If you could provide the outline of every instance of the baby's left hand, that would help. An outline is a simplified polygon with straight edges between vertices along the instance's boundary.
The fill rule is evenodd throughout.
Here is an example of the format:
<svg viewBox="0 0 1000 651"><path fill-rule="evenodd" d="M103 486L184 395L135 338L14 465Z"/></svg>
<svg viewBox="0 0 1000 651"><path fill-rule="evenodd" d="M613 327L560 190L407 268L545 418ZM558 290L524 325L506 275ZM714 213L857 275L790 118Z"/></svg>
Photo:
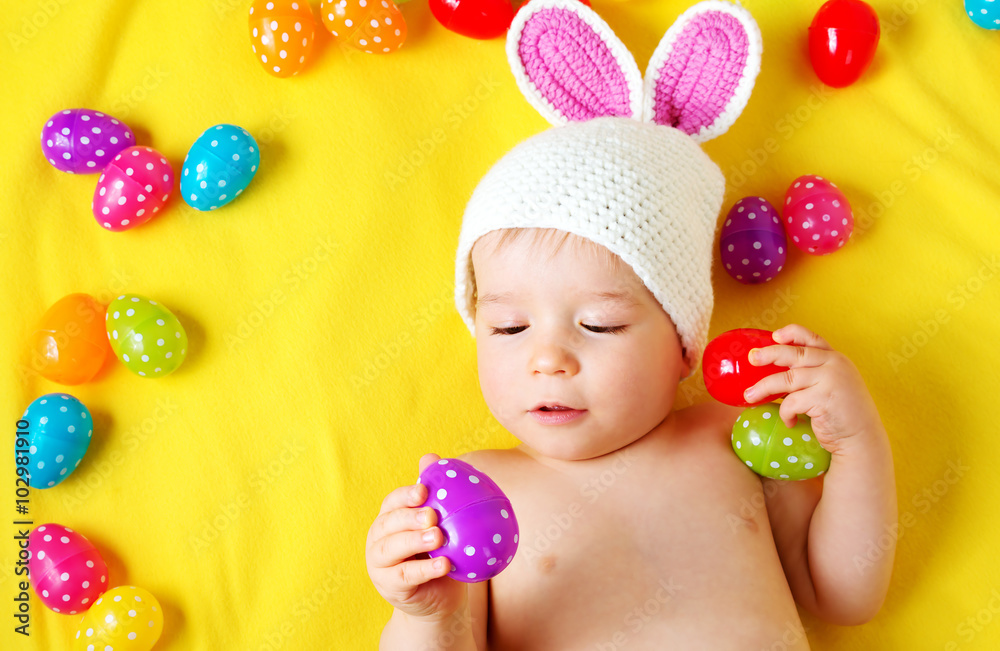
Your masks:
<svg viewBox="0 0 1000 651"><path fill-rule="evenodd" d="M872 398L858 370L848 358L833 349L822 337L799 325L790 324L773 332L775 345L750 350L750 363L756 366L774 364L790 368L785 372L771 374L746 390L744 396L749 403L768 395L788 393L780 405L779 414L785 424L790 427L796 423L798 413L810 416L813 431L819 443L832 454L842 453L845 447L885 431Z"/></svg>

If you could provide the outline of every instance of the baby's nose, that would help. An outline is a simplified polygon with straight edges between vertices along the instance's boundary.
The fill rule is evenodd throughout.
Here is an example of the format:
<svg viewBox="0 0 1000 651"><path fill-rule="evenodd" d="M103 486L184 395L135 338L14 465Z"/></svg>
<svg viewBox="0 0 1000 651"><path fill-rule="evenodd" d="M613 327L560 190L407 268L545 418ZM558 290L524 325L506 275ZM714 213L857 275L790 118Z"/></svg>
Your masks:
<svg viewBox="0 0 1000 651"><path fill-rule="evenodd" d="M547 375L563 374L574 375L579 372L579 361L575 353L567 343L550 338L539 342L535 346L531 360L531 372Z"/></svg>

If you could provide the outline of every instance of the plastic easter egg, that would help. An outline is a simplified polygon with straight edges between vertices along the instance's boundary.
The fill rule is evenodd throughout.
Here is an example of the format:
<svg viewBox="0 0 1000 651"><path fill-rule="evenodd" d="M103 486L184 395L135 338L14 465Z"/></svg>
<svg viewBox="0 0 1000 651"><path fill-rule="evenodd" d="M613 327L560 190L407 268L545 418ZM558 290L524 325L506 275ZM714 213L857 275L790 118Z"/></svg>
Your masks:
<svg viewBox="0 0 1000 651"><path fill-rule="evenodd" d="M187 204L200 211L214 210L229 203L241 194L254 177L260 163L260 153L256 142L246 130L234 125L221 124L210 128L201 134L190 149L184 161L180 183L181 195Z"/></svg>
<svg viewBox="0 0 1000 651"><path fill-rule="evenodd" d="M768 396L752 403L746 401L743 396L745 390L766 377L775 373L786 371L787 367L772 364L757 366L750 364L748 356L751 349L775 345L772 332L760 329L742 328L724 332L708 343L703 354L702 369L706 388L712 397L719 401L732 406L742 406L757 405L773 400L785 394Z"/></svg>
<svg viewBox="0 0 1000 651"><path fill-rule="evenodd" d="M515 13L510 0L429 0L429 5L432 13L442 26L461 35L478 39L491 39L505 34L511 23Z"/></svg>
<svg viewBox="0 0 1000 651"><path fill-rule="evenodd" d="M87 294L77 293L63 297L45 312L32 336L32 364L43 376L52 381L67 385L77 385L91 380L101 368L109 350L104 329L104 307L95 299Z"/></svg>
<svg viewBox="0 0 1000 651"><path fill-rule="evenodd" d="M72 641L72 651L150 651L160 638L163 628L163 611L157 599L149 592L141 588L126 585L113 588L102 595L82 618Z"/></svg>
<svg viewBox="0 0 1000 651"><path fill-rule="evenodd" d="M880 35L880 28L878 16L871 6L860 0L831 0L820 7L809 28L809 48L811 63L818 76L825 84L837 88L845 87L857 81L873 59Z"/></svg>
<svg viewBox="0 0 1000 651"><path fill-rule="evenodd" d="M87 407L74 396L63 393L51 393L39 397L30 404L22 418L28 422L27 446L28 458L27 466L31 488L46 489L57 485L66 479L77 468L88 449L93 433L93 420Z"/></svg>
<svg viewBox="0 0 1000 651"><path fill-rule="evenodd" d="M257 59L268 73L281 78L297 75L307 65L313 51L316 24L312 10L307 0L255 0L249 10L249 26L252 49Z"/></svg>
<svg viewBox="0 0 1000 651"><path fill-rule="evenodd" d="M469 464L457 459L442 459L423 470L418 481L428 488L428 497L424 505L434 508L438 515L438 525L444 535L445 543L439 548L428 553L431 558L446 556L451 562L450 577L466 583L485 581L497 575L510 564L517 550L519 530L510 501L492 480Z"/></svg>
<svg viewBox="0 0 1000 651"><path fill-rule="evenodd" d="M779 212L763 197L744 197L735 203L729 212L721 230L720 252L723 265L729 275L746 285L770 281L782 269L786 259L787 239L780 220Z"/></svg>
<svg viewBox="0 0 1000 651"><path fill-rule="evenodd" d="M69 173L96 173L102 171L115 155L124 149L135 144L135 136L128 126L109 115L88 109L79 108L64 110L55 114L46 123L41 132L41 143L43 154L50 164L62 171Z"/></svg>
<svg viewBox="0 0 1000 651"><path fill-rule="evenodd" d="M776 402L749 408L742 412L733 427L731 440L733 448L739 458L757 474L774 479L791 480L802 480L817 477L828 470L832 455L822 447L813 434L808 416L799 415L795 426L787 428L779 416L779 406Z"/></svg>
<svg viewBox="0 0 1000 651"><path fill-rule="evenodd" d="M405 21L394 0L322 0L320 7L320 16L326 28L341 41L370 54L392 53L401 48L406 38L407 30Z"/></svg>
<svg viewBox="0 0 1000 651"><path fill-rule="evenodd" d="M179 321L167 308L145 297L126 293L110 303L107 310L106 329L112 350L128 369L141 376L157 378L166 376L178 368L185 359L188 342L186 333Z"/></svg>
<svg viewBox="0 0 1000 651"><path fill-rule="evenodd" d="M148 147L131 147L116 155L99 178L92 204L92 211L99 224L111 231L123 231L145 223L165 205L173 189L174 181L173 171L167 160L158 152Z"/></svg>
<svg viewBox="0 0 1000 651"><path fill-rule="evenodd" d="M33 589L41 601L54 612L71 615L90 609L108 587L108 570L105 562L98 551L87 538L67 527L57 524L49 523L35 528L28 536L28 547L30 554L28 562L29 579Z"/></svg>
<svg viewBox="0 0 1000 651"><path fill-rule="evenodd" d="M977 25L985 29L992 30L996 30L1000 29L1000 4L994 0L965 0L964 6L967 14L972 21Z"/></svg>
<svg viewBox="0 0 1000 651"><path fill-rule="evenodd" d="M853 232L854 222L853 213L846 197L835 184L819 176L805 175L796 179L786 193L783 215L788 235L799 249L810 254L824 255L840 249L848 240Z"/></svg>

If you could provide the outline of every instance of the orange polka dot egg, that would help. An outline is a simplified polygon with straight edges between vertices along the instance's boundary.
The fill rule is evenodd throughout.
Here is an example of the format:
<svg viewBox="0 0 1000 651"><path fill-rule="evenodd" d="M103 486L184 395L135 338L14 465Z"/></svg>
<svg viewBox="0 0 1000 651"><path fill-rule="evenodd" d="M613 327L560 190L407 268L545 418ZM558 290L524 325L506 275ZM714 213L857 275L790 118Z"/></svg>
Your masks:
<svg viewBox="0 0 1000 651"><path fill-rule="evenodd" d="M133 586L120 586L107 591L82 618L71 647L75 651L150 651L160 638L163 628L163 610L154 596L146 590Z"/></svg>
<svg viewBox="0 0 1000 651"><path fill-rule="evenodd" d="M249 10L249 27L253 52L259 62L269 74L281 78L297 75L308 63L313 50L316 24L312 10L306 1L255 0Z"/></svg>
<svg viewBox="0 0 1000 651"><path fill-rule="evenodd" d="M322 0L320 7L320 15L325 26L335 37L352 46L368 53L381 54L394 52L402 46L406 37L406 24L400 11L392 0Z"/></svg>

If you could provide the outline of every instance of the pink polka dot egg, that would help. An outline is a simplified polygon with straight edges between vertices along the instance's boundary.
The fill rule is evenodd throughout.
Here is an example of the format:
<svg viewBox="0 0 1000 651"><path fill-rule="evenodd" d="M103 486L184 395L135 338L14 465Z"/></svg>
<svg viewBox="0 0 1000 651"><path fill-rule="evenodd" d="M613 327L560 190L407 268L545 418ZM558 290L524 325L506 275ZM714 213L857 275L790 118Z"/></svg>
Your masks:
<svg viewBox="0 0 1000 651"><path fill-rule="evenodd" d="M133 228L148 221L165 205L174 186L174 173L166 158L154 149L142 146L128 148L117 154L104 170L98 181L92 204L92 211L99 224L108 230L117 232Z"/></svg>
<svg viewBox="0 0 1000 651"><path fill-rule="evenodd" d="M786 230L793 243L804 252L817 255L824 255L840 249L852 235L854 224L853 213L846 197L835 184L819 176L805 175L796 179L786 193L783 216Z"/></svg>
<svg viewBox="0 0 1000 651"><path fill-rule="evenodd" d="M729 275L738 281L747 284L763 283L770 280L782 270L787 254L787 238L777 210L764 197L743 197L734 204L728 213L721 230L720 253L723 265Z"/></svg>
<svg viewBox="0 0 1000 651"><path fill-rule="evenodd" d="M63 614L75 614L89 609L108 587L108 574L107 565L95 547L82 535L67 527L57 524L49 523L35 528L28 536L28 547L30 554L28 565L30 583L42 603L55 612Z"/></svg>
<svg viewBox="0 0 1000 651"><path fill-rule="evenodd" d="M445 555L451 562L449 577L467 583L485 581L497 575L511 563L517 550L519 530L510 501L493 480L469 464L457 459L442 459L423 470L418 481L428 488L428 497L424 505L434 508L438 515L438 525L444 534L445 544L428 554L433 558Z"/></svg>
<svg viewBox="0 0 1000 651"><path fill-rule="evenodd" d="M162 634L163 626L163 610L156 598L146 590L135 586L125 585L108 590L81 619L71 647L75 651L148 651L154 647Z"/></svg>
<svg viewBox="0 0 1000 651"><path fill-rule="evenodd" d="M41 145L43 154L50 164L61 171L73 174L100 172L122 150L135 144L135 136L128 126L109 115L88 109L78 108L61 111L50 117L41 131Z"/></svg>

